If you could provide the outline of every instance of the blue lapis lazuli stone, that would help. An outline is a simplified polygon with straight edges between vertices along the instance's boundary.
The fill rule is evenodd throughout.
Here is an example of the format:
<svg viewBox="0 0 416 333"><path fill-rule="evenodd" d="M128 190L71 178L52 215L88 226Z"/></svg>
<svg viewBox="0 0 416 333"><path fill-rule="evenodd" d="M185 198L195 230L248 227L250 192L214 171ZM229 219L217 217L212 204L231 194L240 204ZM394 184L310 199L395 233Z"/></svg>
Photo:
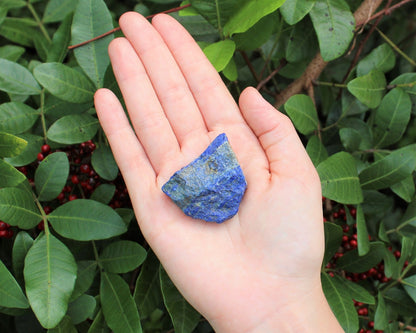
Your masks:
<svg viewBox="0 0 416 333"><path fill-rule="evenodd" d="M193 218L213 222L221 223L233 217L238 211L240 203L246 190L247 184L241 168L229 143L227 136L223 133L216 137L204 152L195 160L175 173L162 187L162 191L168 195L182 210L185 214Z"/></svg>

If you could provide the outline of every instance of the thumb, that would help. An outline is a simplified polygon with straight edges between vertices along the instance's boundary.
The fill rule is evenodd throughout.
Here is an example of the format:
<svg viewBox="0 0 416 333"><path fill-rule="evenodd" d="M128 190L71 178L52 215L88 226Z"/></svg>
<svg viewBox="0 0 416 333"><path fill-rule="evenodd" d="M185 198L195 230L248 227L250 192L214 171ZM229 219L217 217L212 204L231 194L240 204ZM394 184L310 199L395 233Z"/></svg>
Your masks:
<svg viewBox="0 0 416 333"><path fill-rule="evenodd" d="M271 104L266 101L256 89L249 87L244 90L240 96L239 103L240 109L247 123L258 139L268 159L271 174L284 177L298 177L315 175L316 171L290 119L285 115L275 109Z"/></svg>

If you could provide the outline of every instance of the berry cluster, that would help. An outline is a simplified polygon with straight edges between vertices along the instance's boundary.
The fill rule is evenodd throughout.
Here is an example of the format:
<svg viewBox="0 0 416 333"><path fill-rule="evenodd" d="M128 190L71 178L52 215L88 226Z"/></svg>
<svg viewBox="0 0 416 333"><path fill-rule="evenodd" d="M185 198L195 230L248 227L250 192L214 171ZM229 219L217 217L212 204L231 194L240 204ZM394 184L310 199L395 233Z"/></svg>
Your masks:
<svg viewBox="0 0 416 333"><path fill-rule="evenodd" d="M10 225L2 221L0 221L0 238L11 238L13 235L14 234L12 229Z"/></svg>
<svg viewBox="0 0 416 333"><path fill-rule="evenodd" d="M131 207L131 204L127 189L120 174L113 182L104 181L95 171L91 163L91 158L96 146L91 140L89 140L78 145L72 145L67 147L54 150L47 143L41 146L35 162L25 166L18 167L16 168L28 178L30 184L34 187L34 175L39 163L45 159L50 154L56 151L62 151L66 153L70 164L70 171L67 182L62 191L55 199L43 207L44 213L49 214L56 207L70 201L80 198L89 198L96 188L103 183L109 183L116 186L115 193L109 205L113 208ZM8 224L0 221L0 238L10 238L14 235ZM44 230L44 225L42 220L37 226L37 230Z"/></svg>

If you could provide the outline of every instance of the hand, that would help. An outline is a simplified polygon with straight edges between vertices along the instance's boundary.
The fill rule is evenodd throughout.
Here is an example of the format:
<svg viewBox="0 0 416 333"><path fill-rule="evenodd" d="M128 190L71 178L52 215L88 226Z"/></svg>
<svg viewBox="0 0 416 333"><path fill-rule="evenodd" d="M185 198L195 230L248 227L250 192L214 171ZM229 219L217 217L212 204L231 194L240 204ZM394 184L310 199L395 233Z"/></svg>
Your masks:
<svg viewBox="0 0 416 333"><path fill-rule="evenodd" d="M120 18L120 25L125 37L112 40L109 52L115 75L123 95L133 127L133 131L118 99L107 89L97 91L95 98L97 112L127 186L142 233L183 295L200 313L204 315L218 332L260 332L309 331L330 332L341 331L323 295L320 280L320 271L324 249L321 195L319 178L289 119L267 103L254 88L244 90L237 105L219 76L190 35L169 15L157 15L151 24L137 13L127 13ZM227 134L245 175L248 186L237 215L222 224L211 223L187 217L160 189L173 173L199 156L214 138L223 131Z"/></svg>

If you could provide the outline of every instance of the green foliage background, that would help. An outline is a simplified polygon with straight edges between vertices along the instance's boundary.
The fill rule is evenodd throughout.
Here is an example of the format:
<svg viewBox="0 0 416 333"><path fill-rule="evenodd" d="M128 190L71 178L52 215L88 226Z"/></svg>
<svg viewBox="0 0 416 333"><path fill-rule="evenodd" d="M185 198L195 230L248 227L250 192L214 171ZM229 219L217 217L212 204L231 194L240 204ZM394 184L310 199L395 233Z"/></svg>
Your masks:
<svg viewBox="0 0 416 333"><path fill-rule="evenodd" d="M326 249L322 270L322 285L331 307L346 332L415 330L416 324L416 210L415 187L416 147L416 42L416 5L410 1L379 1L381 14L373 18L375 8L364 13L365 21L355 21L367 0L186 0L105 1L101 0L0 0L0 220L6 222L12 232L0 239L0 332L212 332L211 326L181 296L140 234L128 198L120 203L123 184L109 146L95 114L92 97L97 88L109 87L122 99L107 56L107 48L114 34L70 51L67 46L87 41L114 28L120 15L131 9L147 16L188 3L191 7L173 14L196 39L235 97L247 86L257 86L264 96L292 119L321 178L324 201ZM71 180L73 175L85 177L79 169L84 163L92 168L94 187L78 186ZM38 154L44 144L50 145L52 151L39 161ZM95 146L86 154L85 142ZM82 154L82 160L74 158L73 154ZM69 201L68 193L77 197ZM392 7L383 13L383 6Z"/></svg>

